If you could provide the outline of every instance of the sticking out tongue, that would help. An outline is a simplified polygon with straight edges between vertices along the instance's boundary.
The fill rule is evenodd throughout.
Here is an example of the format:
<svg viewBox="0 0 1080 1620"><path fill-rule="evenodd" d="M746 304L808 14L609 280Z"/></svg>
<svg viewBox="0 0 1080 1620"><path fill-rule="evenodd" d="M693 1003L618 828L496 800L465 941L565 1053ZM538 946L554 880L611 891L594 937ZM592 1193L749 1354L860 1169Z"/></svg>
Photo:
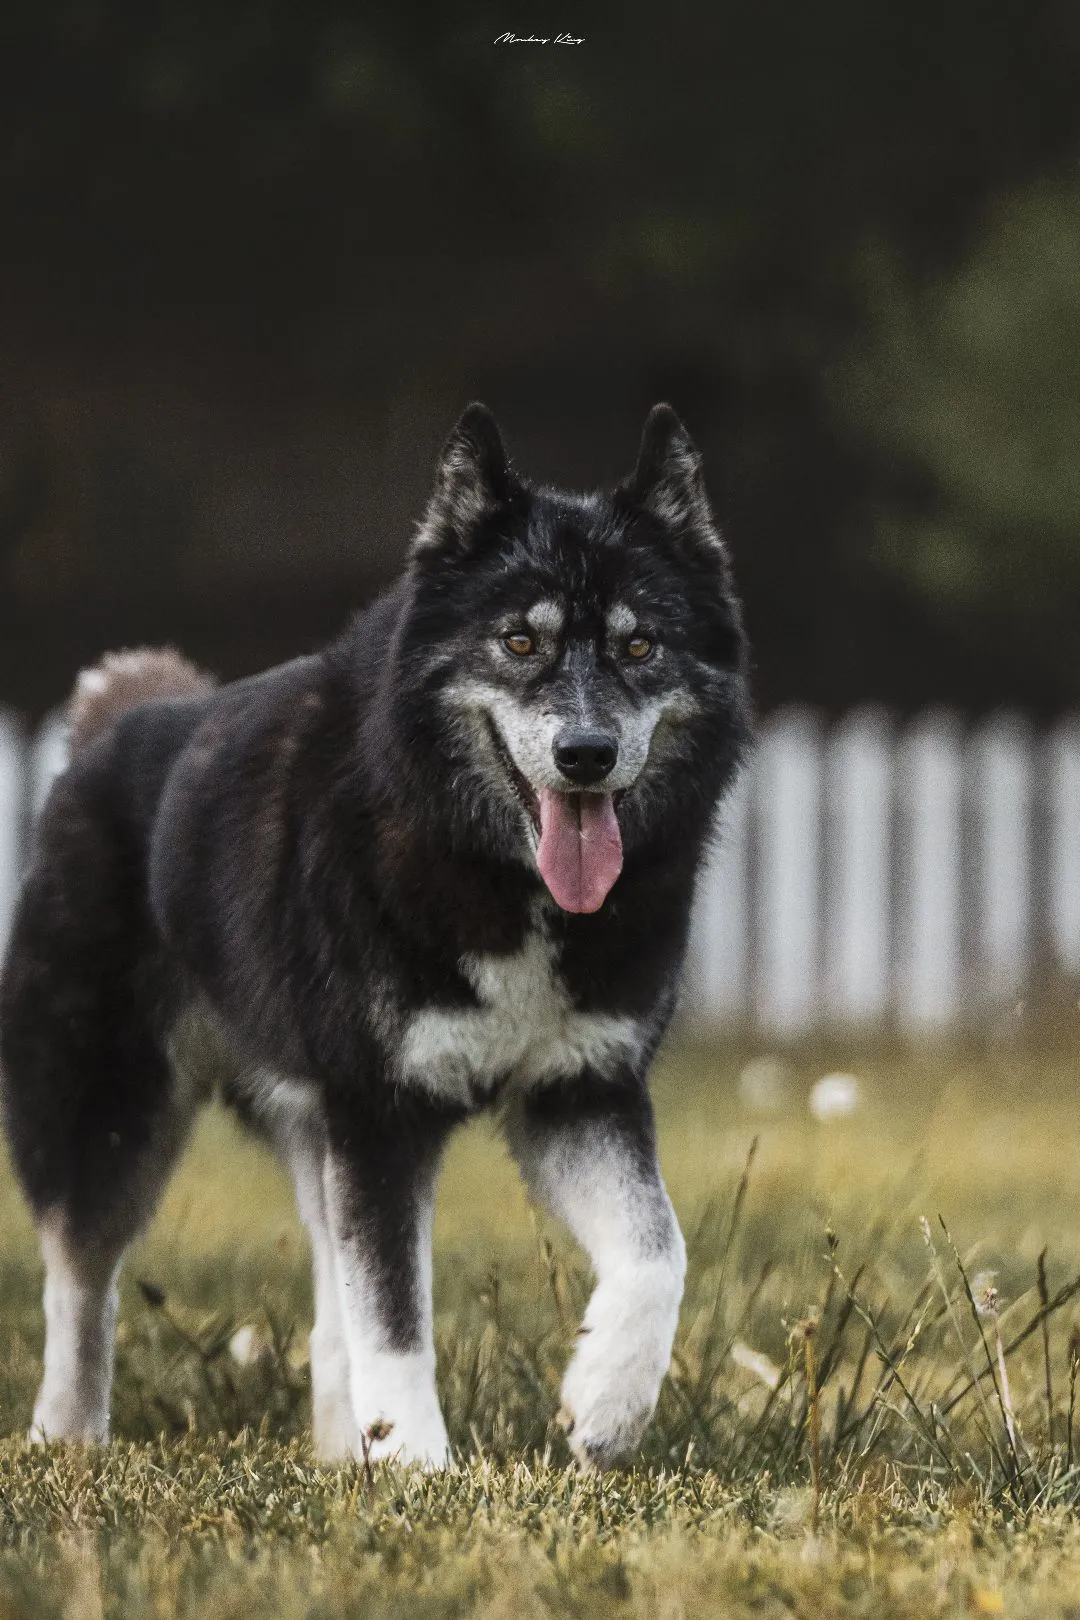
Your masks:
<svg viewBox="0 0 1080 1620"><path fill-rule="evenodd" d="M546 788L539 790L541 834L536 860L541 876L558 905L568 912L590 913L598 910L621 872L623 856L620 831L610 793L562 793Z"/></svg>

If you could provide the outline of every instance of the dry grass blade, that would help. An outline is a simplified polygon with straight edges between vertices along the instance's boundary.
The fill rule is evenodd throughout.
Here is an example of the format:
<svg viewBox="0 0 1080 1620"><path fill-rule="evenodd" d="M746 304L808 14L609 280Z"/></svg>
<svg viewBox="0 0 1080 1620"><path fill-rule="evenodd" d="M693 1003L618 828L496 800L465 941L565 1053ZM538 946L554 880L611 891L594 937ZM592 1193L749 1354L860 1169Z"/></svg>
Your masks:
<svg viewBox="0 0 1080 1620"><path fill-rule="evenodd" d="M818 1532L820 1520L822 1470L819 1389L815 1361L815 1343L819 1324L815 1318L809 1316L800 1324L803 1340L808 1411L811 1440L811 1457L813 1500L812 1528L814 1535Z"/></svg>
<svg viewBox="0 0 1080 1620"><path fill-rule="evenodd" d="M1067 1464L1072 1469L1074 1457L1073 1445L1075 1400L1075 1395L1078 1372L1080 1368L1080 1339L1074 1329L1070 1342L1069 1369L1069 1397L1067 1427Z"/></svg>
<svg viewBox="0 0 1080 1620"><path fill-rule="evenodd" d="M986 1337L980 1312L964 1264L943 1217L939 1214L938 1219L961 1277L971 1313L977 1329L986 1360L1007 1439L1012 1467L1010 1482L1022 1500L1026 1503L1026 1489L1023 1477L1024 1470L1019 1454L1011 1404L999 1378L999 1372ZM1004 1366L1004 1355L1002 1351L999 1366Z"/></svg>
<svg viewBox="0 0 1080 1620"><path fill-rule="evenodd" d="M941 1445L932 1424L922 1410L903 1377L900 1366L890 1351L872 1314L859 1300L834 1262L834 1268L839 1283L852 1303L855 1312L872 1334L875 1346L880 1357L888 1369L891 1379L901 1391L915 1425L934 1453L938 1455L952 1476L959 1477L954 1461Z"/></svg>
<svg viewBox="0 0 1080 1620"><path fill-rule="evenodd" d="M981 1378L973 1362L954 1306L952 1294L942 1270L928 1221L922 1216L920 1223L923 1239L931 1258L931 1266L942 1296L946 1313L969 1375L967 1387L975 1390L983 1410L986 1426L981 1432L997 1463L1005 1473L1009 1473L1009 1464L994 1435L993 1416L982 1385ZM974 1301L958 1256L953 1245L953 1254L963 1279L968 1299L974 1312ZM976 1310L976 1319L991 1375L993 1368ZM939 1409L942 1417L948 1416L948 1409L944 1405ZM946 1239L952 1243L946 1230Z"/></svg>
<svg viewBox="0 0 1080 1620"><path fill-rule="evenodd" d="M1004 1356L1009 1357L1029 1339L1034 1332L1080 1293L1080 1276L1058 1290L1045 1306L1041 1305L1039 1309L1018 1333L1004 1345ZM959 1405L974 1388L977 1382L981 1382L988 1376L990 1369L984 1368L943 1404L942 1411L947 1414Z"/></svg>
<svg viewBox="0 0 1080 1620"><path fill-rule="evenodd" d="M760 1138L755 1135L750 1144L743 1169L737 1184L726 1235L721 1254L719 1269L708 1326L704 1341L697 1395L699 1405L710 1388L730 1346L719 1348L719 1330L724 1304L729 1263L734 1249L747 1197L753 1165L758 1149Z"/></svg>
<svg viewBox="0 0 1080 1620"><path fill-rule="evenodd" d="M1044 1246L1037 1259L1037 1280L1040 1305L1044 1368L1044 1387L1047 1411L1047 1444L1053 1446L1054 1416L1053 1387L1049 1335L1049 1296L1046 1263L1047 1250Z"/></svg>

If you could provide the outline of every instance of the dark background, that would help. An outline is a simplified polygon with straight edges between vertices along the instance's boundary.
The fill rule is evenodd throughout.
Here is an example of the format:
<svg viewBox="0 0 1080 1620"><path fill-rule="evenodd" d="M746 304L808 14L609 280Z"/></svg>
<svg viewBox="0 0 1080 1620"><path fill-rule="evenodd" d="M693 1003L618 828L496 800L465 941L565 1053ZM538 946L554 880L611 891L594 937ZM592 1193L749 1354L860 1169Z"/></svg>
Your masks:
<svg viewBox="0 0 1080 1620"><path fill-rule="evenodd" d="M543 480L599 485L628 471L647 406L669 397L700 442L747 603L762 706L800 698L835 709L871 698L906 710L939 699L975 712L1007 702L1050 713L1080 702L1080 547L1080 10L1069 0L823 0L813 7L779 3L474 8L466 19L435 8L266 0L258 5L6 0L0 37L0 702L38 713L64 696L77 666L107 647L170 638L226 676L293 655L332 633L398 566L440 442L465 401L480 396L497 411L520 466ZM508 31L585 36L582 45L494 45Z"/></svg>

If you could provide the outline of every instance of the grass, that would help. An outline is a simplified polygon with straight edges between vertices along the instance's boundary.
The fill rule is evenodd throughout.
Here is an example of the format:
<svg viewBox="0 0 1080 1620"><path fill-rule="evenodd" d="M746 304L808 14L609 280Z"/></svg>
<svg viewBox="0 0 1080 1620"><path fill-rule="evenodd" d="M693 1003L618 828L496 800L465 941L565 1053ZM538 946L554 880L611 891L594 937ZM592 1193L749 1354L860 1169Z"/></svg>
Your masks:
<svg viewBox="0 0 1080 1620"><path fill-rule="evenodd" d="M436 1313L440 1389L460 1466L446 1475L316 1466L307 1440L309 1291L305 1247L285 1181L270 1158L220 1114L209 1114L124 1278L112 1444L102 1450L24 1445L41 1353L40 1272L31 1228L6 1171L0 1177L0 1465L0 1616L377 1616L755 1616L1012 1614L1080 1618L1080 1184L1073 1060L1067 1047L1015 1049L1006 1043L980 1053L897 1054L807 1049L789 1064L780 1108L755 1116L738 1095L744 1056L698 1047L669 1056L655 1082L665 1172L689 1241L689 1283L674 1365L640 1456L602 1478L574 1474L556 1421L558 1383L589 1281L570 1242L530 1211L494 1132L481 1122L459 1136L447 1163L436 1227ZM859 1075L861 1106L852 1117L819 1124L806 1109L811 1082L838 1065Z"/></svg>

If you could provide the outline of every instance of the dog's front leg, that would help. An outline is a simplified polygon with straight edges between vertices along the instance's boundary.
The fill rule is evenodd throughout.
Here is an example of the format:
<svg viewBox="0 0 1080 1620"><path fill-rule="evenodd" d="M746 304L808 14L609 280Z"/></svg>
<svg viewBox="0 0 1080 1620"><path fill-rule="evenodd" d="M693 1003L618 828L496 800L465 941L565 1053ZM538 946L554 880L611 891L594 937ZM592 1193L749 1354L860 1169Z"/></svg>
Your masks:
<svg viewBox="0 0 1080 1620"><path fill-rule="evenodd" d="M362 1105L351 1100L328 1107L328 1140L324 1188L349 1365L351 1396L357 1431L370 1456L441 1467L448 1460L448 1439L436 1392L431 1296L432 1276L431 1235L438 1162L452 1119L423 1103L392 1093L384 1103Z"/></svg>
<svg viewBox="0 0 1080 1620"><path fill-rule="evenodd" d="M653 1412L670 1359L685 1275L685 1246L658 1167L651 1105L642 1080L629 1076L619 1082L585 1078L532 1095L507 1117L507 1137L531 1191L566 1223L591 1260L597 1281L562 1389L563 1413L574 1453L582 1467L605 1466L638 1443Z"/></svg>

